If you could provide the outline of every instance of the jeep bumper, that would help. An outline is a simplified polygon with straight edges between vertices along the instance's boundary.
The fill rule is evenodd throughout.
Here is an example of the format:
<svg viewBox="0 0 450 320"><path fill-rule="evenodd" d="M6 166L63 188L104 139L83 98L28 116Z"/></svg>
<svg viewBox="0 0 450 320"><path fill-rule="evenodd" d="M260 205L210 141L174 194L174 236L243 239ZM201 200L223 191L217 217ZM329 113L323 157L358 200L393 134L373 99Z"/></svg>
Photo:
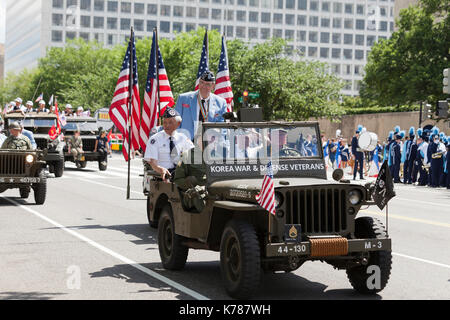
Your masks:
<svg viewBox="0 0 450 320"><path fill-rule="evenodd" d="M3 184L22 184L27 185L31 183L38 183L42 182L43 179L39 177L0 177L0 183Z"/></svg>
<svg viewBox="0 0 450 320"><path fill-rule="evenodd" d="M326 257L346 255L348 254L339 253L333 254L333 246L325 243L322 245L323 247L330 246L330 248L317 248L317 244L313 249L311 241L302 241L304 242L292 243L271 243L266 245L266 257L300 256ZM347 253L379 251L391 251L391 238L384 238L382 239L345 239L347 243ZM315 253L314 251L319 252L329 252L323 255ZM340 251L336 248L336 252Z"/></svg>

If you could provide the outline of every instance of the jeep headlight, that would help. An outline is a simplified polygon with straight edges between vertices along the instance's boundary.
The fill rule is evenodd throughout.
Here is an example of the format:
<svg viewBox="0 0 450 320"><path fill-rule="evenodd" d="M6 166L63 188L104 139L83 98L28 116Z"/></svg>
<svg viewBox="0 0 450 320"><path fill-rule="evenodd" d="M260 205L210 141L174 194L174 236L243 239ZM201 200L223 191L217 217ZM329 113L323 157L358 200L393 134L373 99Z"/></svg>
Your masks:
<svg viewBox="0 0 450 320"><path fill-rule="evenodd" d="M359 204L362 198L362 195L360 191L355 189L349 192L349 200L352 205L356 205Z"/></svg>
<svg viewBox="0 0 450 320"><path fill-rule="evenodd" d="M281 193L277 192L275 194L275 207L278 208L283 204L283 195Z"/></svg>
<svg viewBox="0 0 450 320"><path fill-rule="evenodd" d="M32 163L34 160L34 156L30 154L25 157L25 161L28 163Z"/></svg>

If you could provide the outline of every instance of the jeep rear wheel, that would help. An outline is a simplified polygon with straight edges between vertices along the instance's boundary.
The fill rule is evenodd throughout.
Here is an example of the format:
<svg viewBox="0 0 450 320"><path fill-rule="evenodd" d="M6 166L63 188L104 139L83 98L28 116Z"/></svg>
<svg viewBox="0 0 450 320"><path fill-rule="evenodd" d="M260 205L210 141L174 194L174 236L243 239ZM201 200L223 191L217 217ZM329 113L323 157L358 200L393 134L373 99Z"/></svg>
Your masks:
<svg viewBox="0 0 450 320"><path fill-rule="evenodd" d="M55 177L61 177L63 175L64 169L64 159L62 159L60 160L55 162L54 165L54 171Z"/></svg>
<svg viewBox="0 0 450 320"><path fill-rule="evenodd" d="M82 168L86 168L87 164L87 161L79 161L79 167Z"/></svg>
<svg viewBox="0 0 450 320"><path fill-rule="evenodd" d="M244 221L234 220L230 220L227 224L222 235L220 247L220 258L222 278L225 284L226 291L231 297L239 299L245 299L249 298L259 285L261 265L260 258L260 247L255 229L252 225Z"/></svg>
<svg viewBox="0 0 450 320"><path fill-rule="evenodd" d="M98 162L99 168L100 171L105 171L107 168L107 162L105 161L100 161Z"/></svg>
<svg viewBox="0 0 450 320"><path fill-rule="evenodd" d="M34 185L33 190L34 188L34 197L36 204L40 205L45 203L47 187L47 183L46 178L43 173L43 171L42 170L39 176L41 178L41 182Z"/></svg>
<svg viewBox="0 0 450 320"><path fill-rule="evenodd" d="M369 257L367 265L363 265L346 269L347 276L354 289L359 292L365 294L374 294L380 292L386 286L390 276L392 261L392 255L391 251L373 251L369 253ZM360 217L355 220L355 237L362 239L366 238L369 239L386 238L387 236L385 228L381 222L377 219L369 217ZM378 274L376 269L374 274L373 266L376 266L380 269ZM379 279L373 278L375 277L379 274Z"/></svg>
<svg viewBox="0 0 450 320"><path fill-rule="evenodd" d="M174 228L174 221L171 206L167 205L162 210L158 227L158 245L161 261L165 269L172 270L181 270L184 266L187 259L189 248L183 245L182 244L182 237L176 234Z"/></svg>

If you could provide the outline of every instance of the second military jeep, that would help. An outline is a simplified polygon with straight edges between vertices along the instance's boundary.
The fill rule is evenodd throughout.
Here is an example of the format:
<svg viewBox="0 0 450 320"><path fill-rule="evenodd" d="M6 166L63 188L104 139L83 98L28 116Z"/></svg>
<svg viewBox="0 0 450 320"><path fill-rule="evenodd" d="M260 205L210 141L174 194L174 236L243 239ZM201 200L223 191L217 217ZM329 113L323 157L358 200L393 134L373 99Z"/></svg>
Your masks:
<svg viewBox="0 0 450 320"><path fill-rule="evenodd" d="M45 151L45 161L49 168L49 172L55 174L55 177L62 177L64 170L64 157L63 150L65 145L64 141L61 141L60 136L53 140L49 136L49 131L52 126L57 127L57 119L56 115L42 112L39 113L33 112L22 115L19 111L5 115L5 127L7 128L10 123L15 122L20 122L24 128L32 132L37 146L37 149Z"/></svg>
<svg viewBox="0 0 450 320"><path fill-rule="evenodd" d="M99 128L98 127L96 119L91 117L66 117L66 124L63 128L64 136L65 134L66 145L64 149L65 161L70 161L75 162L72 154L68 152L69 139L71 139L75 131L80 130L80 137L82 138L83 148L84 153L81 161L77 164L81 168L85 168L88 161L93 161L98 162L100 172L101 171L105 171L107 168L107 159L102 163L101 159L101 155L98 151L94 152L97 137Z"/></svg>
<svg viewBox="0 0 450 320"><path fill-rule="evenodd" d="M318 122L306 122L232 123L204 123L202 159L206 164L206 201L204 210L200 212L184 209L182 198L185 194L173 183L164 182L156 177L150 181L150 189L148 193L148 217L150 225L158 225L158 242L160 255L164 268L177 271L184 267L190 248L220 251L220 263L223 282L229 295L235 298L249 298L258 286L262 270L266 272L284 271L289 272L295 270L307 261L323 261L338 269L344 269L352 286L359 292L373 294L382 290L388 282L391 268L391 242L381 221L368 217L356 217L362 206L372 205L372 186L352 183L339 177L335 180L328 180L320 138ZM274 186L275 214L270 213L255 200L262 191L263 181L272 182ZM376 266L380 272L379 286L371 286L368 281L372 273L368 271L369 266ZM274 173L269 181L271 169Z"/></svg>
<svg viewBox="0 0 450 320"><path fill-rule="evenodd" d="M0 149L0 193L1 193L9 189L19 189L21 198L26 199L29 195L32 188L34 191L34 197L36 204L41 204L45 203L47 187L46 180L47 179L43 169L46 167L45 156L44 152L39 150L16 150Z"/></svg>

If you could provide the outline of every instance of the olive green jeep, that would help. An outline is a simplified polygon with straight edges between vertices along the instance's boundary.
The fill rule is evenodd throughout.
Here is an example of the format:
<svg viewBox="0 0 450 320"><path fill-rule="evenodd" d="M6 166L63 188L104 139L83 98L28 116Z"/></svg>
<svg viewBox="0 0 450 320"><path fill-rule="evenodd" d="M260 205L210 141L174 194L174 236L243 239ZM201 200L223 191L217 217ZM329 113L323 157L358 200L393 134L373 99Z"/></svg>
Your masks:
<svg viewBox="0 0 450 320"><path fill-rule="evenodd" d="M18 150L0 149L0 194L8 189L19 189L21 198L27 199L32 188L34 191L34 197L36 204L44 204L46 198L47 186L47 179L44 170L46 166L45 157L45 152L38 150Z"/></svg>
<svg viewBox="0 0 450 320"><path fill-rule="evenodd" d="M359 292L373 294L382 290L387 284L391 269L391 240L380 220L368 217L357 217L362 206L374 205L372 197L374 183L363 185L344 180L340 169L333 173L334 180L328 179L320 137L318 122L279 122L257 123L231 122L227 123L203 123L203 141L199 159L206 163L206 196L204 209L200 212L184 207L182 197L187 196L173 183L162 181L155 172L147 171L145 175L150 176L147 204L147 215L150 226L158 228L158 245L163 267L170 270L182 270L187 260L189 249L201 249L219 251L222 278L226 290L233 298L250 298L258 287L262 272L294 271L307 261L320 261L328 263L337 269L345 270L352 287ZM257 196L262 194L261 190L266 176L273 183L274 197L274 213L269 213L271 201L258 203ZM371 266L378 268L378 285L371 285Z"/></svg>

